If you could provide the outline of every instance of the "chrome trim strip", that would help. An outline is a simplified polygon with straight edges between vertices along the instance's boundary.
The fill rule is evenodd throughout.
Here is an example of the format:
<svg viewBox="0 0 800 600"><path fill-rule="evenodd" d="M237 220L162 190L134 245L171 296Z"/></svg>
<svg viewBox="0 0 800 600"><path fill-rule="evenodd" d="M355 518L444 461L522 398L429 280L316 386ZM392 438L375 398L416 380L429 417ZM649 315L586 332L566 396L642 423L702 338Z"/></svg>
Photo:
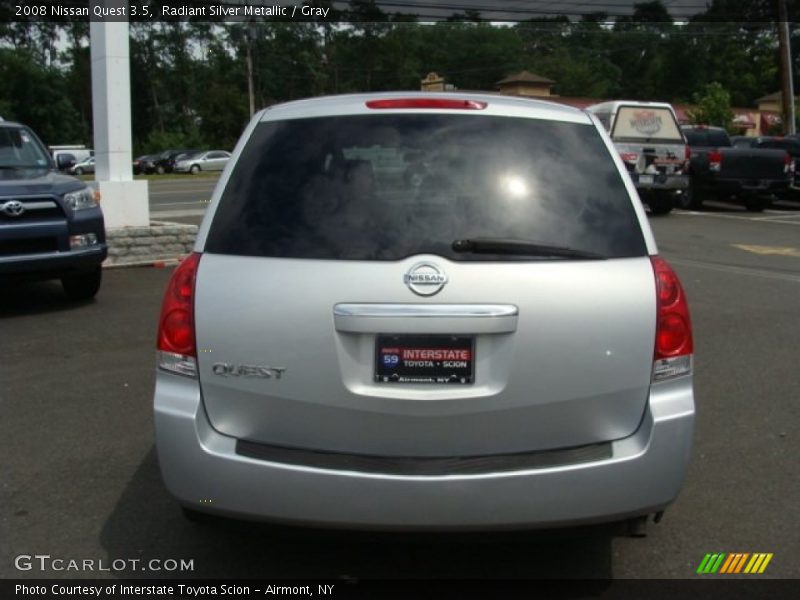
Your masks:
<svg viewBox="0 0 800 600"><path fill-rule="evenodd" d="M27 202L23 200L20 200L26 210L34 210L56 208L58 207L57 203L54 201Z"/></svg>
<svg viewBox="0 0 800 600"><path fill-rule="evenodd" d="M487 304L411 304L343 303L334 305L334 316L339 317L393 318L406 318L410 317L419 318L445 317L450 318L501 318L518 316L518 307L513 305Z"/></svg>
<svg viewBox="0 0 800 600"><path fill-rule="evenodd" d="M18 194L12 195L0 195L0 202L11 200L18 200L22 202L41 201L54 202L55 204L57 196L53 194L44 194L41 193L37 194L22 195Z"/></svg>

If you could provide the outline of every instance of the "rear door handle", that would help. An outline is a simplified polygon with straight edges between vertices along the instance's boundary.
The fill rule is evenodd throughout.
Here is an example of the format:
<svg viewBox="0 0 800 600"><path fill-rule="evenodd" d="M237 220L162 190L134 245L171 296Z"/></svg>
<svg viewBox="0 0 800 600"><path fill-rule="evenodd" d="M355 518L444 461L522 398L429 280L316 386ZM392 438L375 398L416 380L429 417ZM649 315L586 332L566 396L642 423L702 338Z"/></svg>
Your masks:
<svg viewBox="0 0 800 600"><path fill-rule="evenodd" d="M518 306L501 304L419 304L343 303L334 305L334 323L337 331L355 333L509 333L517 330Z"/></svg>

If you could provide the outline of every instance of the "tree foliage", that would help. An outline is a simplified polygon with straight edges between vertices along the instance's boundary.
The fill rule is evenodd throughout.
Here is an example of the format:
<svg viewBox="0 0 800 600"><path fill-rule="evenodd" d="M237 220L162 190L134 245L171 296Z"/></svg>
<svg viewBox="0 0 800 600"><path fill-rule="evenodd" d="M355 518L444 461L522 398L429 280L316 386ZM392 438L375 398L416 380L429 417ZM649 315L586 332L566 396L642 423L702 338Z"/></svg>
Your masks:
<svg viewBox="0 0 800 600"><path fill-rule="evenodd" d="M434 70L458 89L493 91L499 79L524 69L555 80L555 94L602 99L625 98L687 103L697 99L705 119L722 117L711 110L724 91L729 95L728 106L750 107L757 98L779 89L779 65L773 1L763 0L747 3L713 0L707 10L685 23L674 23L660 0L636 4L632 15L611 21L602 13L586 14L579 20L562 17L539 18L500 26L484 21L475 10L457 13L451 21L420 23L412 15L386 16L373 0L353 0L335 21L297 22L213 23L193 21L132 23L130 45L133 134L136 153L160 150L167 146L232 147L249 118L248 83L245 55L251 54L256 108L303 97L352 92L419 89L421 79ZM17 22L0 20L0 115L27 122L50 143L91 142L92 114L88 24ZM789 12L800 17L800 0L789 0ZM334 8L329 0L306 0L311 5Z"/></svg>
<svg viewBox="0 0 800 600"><path fill-rule="evenodd" d="M717 82L713 82L705 86L702 92L696 93L693 98L695 106L690 112L689 115L693 123L724 127L732 132L731 126L733 122L734 114L731 109L730 98L730 94Z"/></svg>

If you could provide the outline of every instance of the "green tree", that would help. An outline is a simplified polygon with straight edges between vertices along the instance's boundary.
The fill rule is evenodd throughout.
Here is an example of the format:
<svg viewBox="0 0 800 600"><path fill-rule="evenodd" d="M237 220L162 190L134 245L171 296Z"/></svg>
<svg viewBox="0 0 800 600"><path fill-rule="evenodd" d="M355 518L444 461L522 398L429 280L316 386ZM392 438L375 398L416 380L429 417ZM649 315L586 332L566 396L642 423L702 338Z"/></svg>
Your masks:
<svg viewBox="0 0 800 600"><path fill-rule="evenodd" d="M689 113L689 117L694 123L724 127L732 132L731 128L734 116L730 102L730 95L721 84L717 82L713 82L705 86L703 91L694 95L693 99L696 106Z"/></svg>

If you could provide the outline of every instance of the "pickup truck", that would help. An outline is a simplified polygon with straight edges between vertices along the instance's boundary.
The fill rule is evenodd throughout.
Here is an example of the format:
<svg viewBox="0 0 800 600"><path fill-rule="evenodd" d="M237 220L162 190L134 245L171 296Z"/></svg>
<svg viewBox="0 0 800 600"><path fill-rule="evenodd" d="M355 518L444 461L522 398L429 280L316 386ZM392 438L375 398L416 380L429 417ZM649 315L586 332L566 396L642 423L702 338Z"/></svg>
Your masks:
<svg viewBox="0 0 800 600"><path fill-rule="evenodd" d="M691 150L690 169L690 190L682 198L681 207L698 209L706 198L710 197L725 201L736 200L743 203L749 211L761 211L768 205L773 195L784 195L791 184L794 173L794 161L784 148L734 147L727 133L723 128L693 125L681 127Z"/></svg>
<svg viewBox="0 0 800 600"><path fill-rule="evenodd" d="M652 214L661 215L671 211L689 185L688 168L689 155L687 146L678 124L674 109L668 103L616 100L588 106L586 110L596 116L606 129L625 165L642 201L648 205Z"/></svg>
<svg viewBox="0 0 800 600"><path fill-rule="evenodd" d="M794 163L793 172L793 177L789 189L786 194L777 194L783 196L794 199L800 197L800 168L797 167L800 160L800 140L796 134L783 137L775 136L732 136L731 141L734 147L741 147L765 149L778 149L785 150L791 157Z"/></svg>
<svg viewBox="0 0 800 600"><path fill-rule="evenodd" d="M66 296L74 300L87 300L95 296L100 287L102 276L101 264L107 255L103 215L93 190L80 180L58 172L55 162L34 132L23 124L0 120L0 282L28 279L60 279Z"/></svg>

